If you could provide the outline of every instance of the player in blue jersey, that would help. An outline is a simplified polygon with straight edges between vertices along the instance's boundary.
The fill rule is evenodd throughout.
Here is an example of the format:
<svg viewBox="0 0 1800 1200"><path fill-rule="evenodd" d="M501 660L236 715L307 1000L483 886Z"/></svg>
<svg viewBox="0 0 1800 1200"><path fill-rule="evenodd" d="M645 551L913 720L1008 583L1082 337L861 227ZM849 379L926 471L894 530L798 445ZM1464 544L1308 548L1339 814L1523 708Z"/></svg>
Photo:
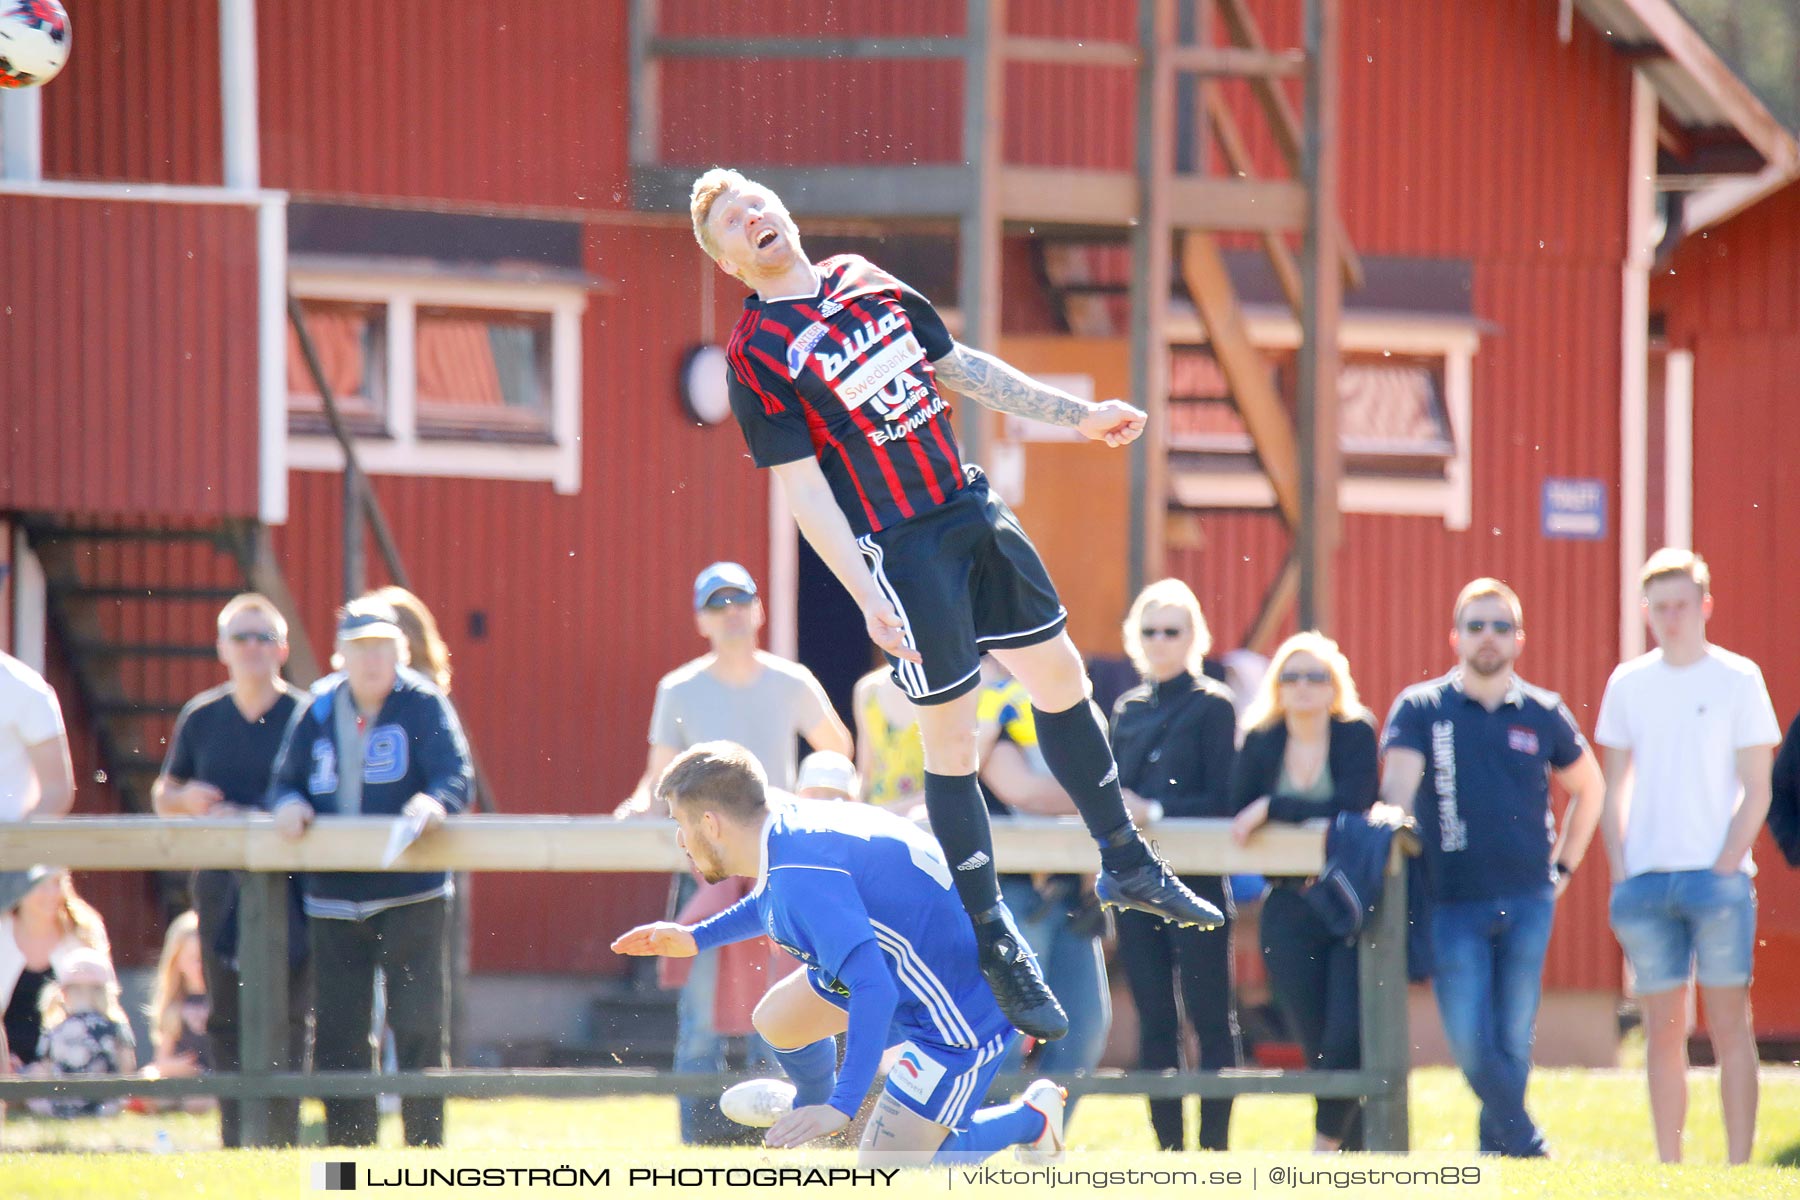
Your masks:
<svg viewBox="0 0 1800 1200"><path fill-rule="evenodd" d="M1048 1161L1061 1153L1064 1091L1048 1080L1037 1081L1013 1104L976 1110L1017 1032L1001 1013L979 968L974 930L955 893L949 868L936 841L916 826L884 810L839 802L802 800L769 790L756 758L732 742L707 742L673 760L656 787L680 827L680 842L699 873L711 883L736 875L756 879L756 889L738 905L692 927L663 922L636 927L612 943L615 953L677 957L766 934L805 965L770 989L754 1012L755 1029L769 1042L794 1085L791 1093L764 1088L770 1146L794 1147L843 1129L861 1108L888 1046L902 1044L862 1138L863 1151L933 1154L944 1160L980 1157L1014 1145L1031 1161ZM848 1034L841 1068L833 1038Z"/></svg>
<svg viewBox="0 0 1800 1200"><path fill-rule="evenodd" d="M1099 899L1185 925L1218 926L1223 914L1190 892L1145 843L1125 810L1104 722L1092 703L1079 653L1065 631L1067 615L1031 541L979 468L960 459L944 385L992 409L1072 429L1113 447L1138 438L1146 414L1116 399L1093 403L1040 383L986 353L956 342L927 298L859 255L838 255L814 264L803 251L797 227L776 193L732 171L714 169L695 180L689 204L696 240L720 268L752 291L728 344L730 403L756 466L774 471L804 536L859 605L870 636L888 656L895 681L917 706L925 754L925 802L964 907L974 921L982 972L1013 1025L1039 1038L1061 1037L1069 1024L1000 898L988 818L977 780L976 701L981 653L993 653L1030 694L1044 760L1100 846Z"/></svg>

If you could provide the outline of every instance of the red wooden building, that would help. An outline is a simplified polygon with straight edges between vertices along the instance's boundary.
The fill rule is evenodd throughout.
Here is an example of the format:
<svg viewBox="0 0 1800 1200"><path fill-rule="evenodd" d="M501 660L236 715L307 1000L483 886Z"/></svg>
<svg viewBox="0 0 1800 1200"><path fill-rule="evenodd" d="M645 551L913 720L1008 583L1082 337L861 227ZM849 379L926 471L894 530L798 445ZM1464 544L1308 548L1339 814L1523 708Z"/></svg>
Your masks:
<svg viewBox="0 0 1800 1200"><path fill-rule="evenodd" d="M654 680L699 649L686 608L692 574L711 559L737 557L769 584L773 642L836 677L867 664L860 640L828 637L830 602L730 429L702 427L681 406L685 355L722 339L740 296L696 251L678 200L693 169L726 161L788 189L814 248L866 246L940 299L966 332L1029 367L1111 395L1132 389L1131 242L1141 70L1137 6L1040 0L924 0L900 7L789 0L754 7L552 0L500 10L468 0L69 0L77 47L65 74L40 93L6 97L0 207L0 490L14 652L46 662L75 730L82 811L141 807L174 704L216 678L205 648L219 597L250 582L288 592L312 646L323 647L343 584L342 462L285 311L297 297L416 589L436 609L455 654L455 695L502 810L606 812L639 774ZM1662 467L1662 372L1652 370L1649 286L1660 194L1794 162L1794 143L1663 0L1577 0L1565 24L1549 0L1382 0L1342 6L1338 67L1342 226L1361 268L1341 321L1343 509L1334 624L1373 706L1446 665L1447 604L1468 577L1499 573L1524 594L1532 636L1524 670L1565 693L1588 726L1609 669L1643 643L1629 580L1692 495L1694 543L1715 561L1723 643L1762 658L1781 705L1800 703L1796 672L1740 597L1776 584L1757 556L1776 539L1772 370L1764 422L1695 420L1692 488ZM1216 356L1205 289L1185 275L1157 302L1159 428L1146 501L1123 456L1028 439L995 421L972 431L1065 585L1083 650L1113 657L1134 560L1192 581L1224 646L1267 643L1292 623L1276 603L1291 536L1236 380ZM476 882L474 964L496 997L618 974L610 934L661 903L656 879L484 876ZM1269 89L1175 73L1173 225L1239 181L1279 208L1286 142ZM1549 972L1557 1023L1582 1040L1609 1031L1623 980L1597 857L1560 916ZM1239 190L1218 233L1235 314L1291 405L1298 326L1263 255L1268 226ZM1737 336L1795 337L1792 297L1751 312L1668 291L1666 338L1694 351L1697 411L1740 386ZM1295 0L1148 1L1152 36L1241 50L1246 19L1275 48L1301 41ZM1709 246L1780 236L1792 190L1675 252L1703 286L1750 301L1738 273L1755 254L1707 255ZM148 881L90 876L121 942L147 955L159 932ZM1799 888L1772 870L1761 889L1771 938L1800 931ZM1238 126L1236 153L1203 130ZM1112 47L1068 62L1071 40Z"/></svg>

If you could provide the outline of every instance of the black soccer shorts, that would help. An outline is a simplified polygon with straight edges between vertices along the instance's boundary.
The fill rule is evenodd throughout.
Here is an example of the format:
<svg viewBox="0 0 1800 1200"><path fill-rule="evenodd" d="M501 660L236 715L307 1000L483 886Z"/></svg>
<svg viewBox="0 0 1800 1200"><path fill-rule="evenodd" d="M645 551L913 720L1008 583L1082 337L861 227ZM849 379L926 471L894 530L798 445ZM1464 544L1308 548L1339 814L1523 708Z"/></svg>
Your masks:
<svg viewBox="0 0 1800 1200"><path fill-rule="evenodd" d="M969 484L938 507L858 539L866 564L903 622L905 644L919 651L923 663L915 664L887 656L897 685L917 704L942 704L978 687L981 653L1034 645L1060 635L1068 617L1036 549L1005 502L991 491L980 468L968 467Z"/></svg>

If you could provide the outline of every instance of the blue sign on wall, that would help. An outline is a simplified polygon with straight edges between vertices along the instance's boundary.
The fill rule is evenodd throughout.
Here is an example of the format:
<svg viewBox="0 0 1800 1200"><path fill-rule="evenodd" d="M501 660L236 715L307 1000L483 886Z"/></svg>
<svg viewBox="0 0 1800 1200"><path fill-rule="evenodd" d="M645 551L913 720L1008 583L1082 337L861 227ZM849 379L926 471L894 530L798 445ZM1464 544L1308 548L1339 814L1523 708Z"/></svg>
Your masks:
<svg viewBox="0 0 1800 1200"><path fill-rule="evenodd" d="M1541 505L1542 534L1545 538L1572 540L1603 540L1607 535L1607 487L1604 481L1596 479L1547 478L1543 481Z"/></svg>

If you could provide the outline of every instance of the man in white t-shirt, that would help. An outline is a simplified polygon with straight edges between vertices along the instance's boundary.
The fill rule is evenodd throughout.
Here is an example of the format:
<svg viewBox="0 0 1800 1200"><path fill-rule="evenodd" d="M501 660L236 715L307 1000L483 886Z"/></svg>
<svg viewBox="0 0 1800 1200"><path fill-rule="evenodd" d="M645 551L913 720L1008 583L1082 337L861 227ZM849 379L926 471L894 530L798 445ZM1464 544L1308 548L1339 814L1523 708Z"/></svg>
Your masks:
<svg viewBox="0 0 1800 1200"><path fill-rule="evenodd" d="M1688 986L1697 977L1720 1070L1721 1097L1731 1163L1747 1162L1754 1139L1758 1091L1758 1058L1749 1003L1756 915L1751 848L1769 809L1772 753L1782 734L1758 665L1706 642L1705 625L1714 607L1707 564L1688 550L1663 549L1651 557L1641 573L1644 611L1659 648L1614 669L1602 702L1594 738L1604 749L1606 797L1602 824L1612 869L1611 924L1631 966L1647 1032L1647 1073L1658 1154L1664 1162L1679 1162L1687 1102Z"/></svg>
<svg viewBox="0 0 1800 1200"><path fill-rule="evenodd" d="M55 692L40 674L19 659L0 651L0 822L60 817L68 813L74 801L74 778L64 723Z"/></svg>

